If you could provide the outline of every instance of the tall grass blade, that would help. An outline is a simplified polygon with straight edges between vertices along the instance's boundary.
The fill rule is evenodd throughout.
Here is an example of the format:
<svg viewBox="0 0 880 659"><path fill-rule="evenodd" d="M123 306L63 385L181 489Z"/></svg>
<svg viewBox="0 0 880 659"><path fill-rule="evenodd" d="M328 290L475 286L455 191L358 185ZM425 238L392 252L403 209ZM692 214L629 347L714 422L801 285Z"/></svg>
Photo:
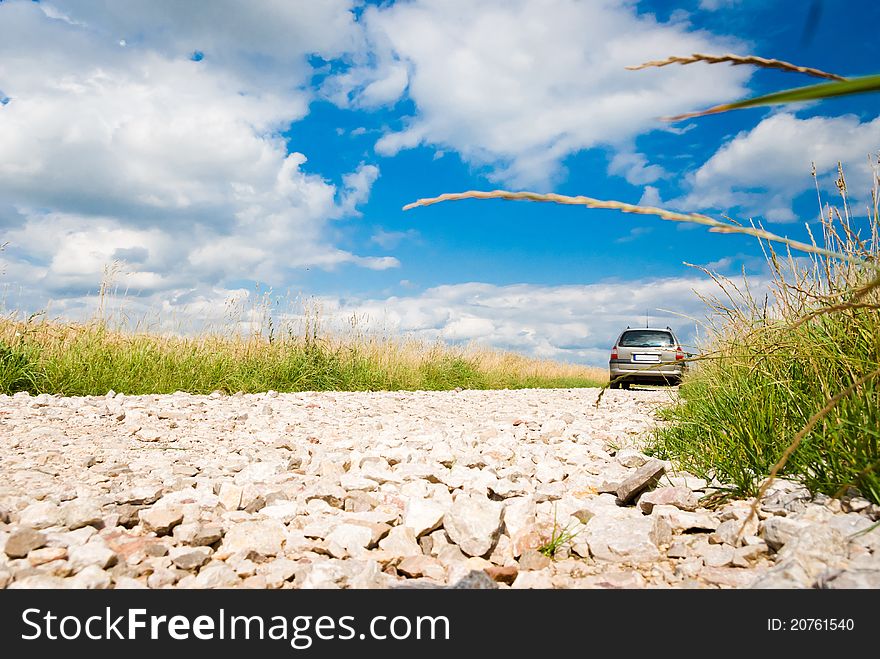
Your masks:
<svg viewBox="0 0 880 659"><path fill-rule="evenodd" d="M859 261L861 257L819 247L815 245L794 240L757 228L722 222L701 214L693 213L680 213L654 207L642 206L616 201L601 200L584 196L569 196L552 193L543 194L525 191L514 192L501 190L493 191L470 191L458 193L447 193L431 198L424 198L403 206L404 211L447 201L454 201L468 199L500 199L558 203L566 205L581 205L589 208L615 210L626 213L657 216L664 220L699 224L710 227L709 231L721 233L737 233L784 244L800 251L837 259Z"/></svg>
<svg viewBox="0 0 880 659"><path fill-rule="evenodd" d="M835 97L865 93L880 92L880 74L873 75L791 89L777 92L732 103L723 104L704 110L663 118L664 121L672 122L735 110L756 107L819 100Z"/></svg>
<svg viewBox="0 0 880 659"><path fill-rule="evenodd" d="M723 63L729 63L733 65L752 65L764 68L768 68L791 72L795 72L832 80L847 80L842 76L809 67L801 66L777 59L770 59L757 56L740 56L732 54L718 55L695 53L689 56L672 56L663 60L655 60L632 66L624 67L628 70L640 70L653 67L663 67L672 64L688 65L692 63L701 62L712 64Z"/></svg>

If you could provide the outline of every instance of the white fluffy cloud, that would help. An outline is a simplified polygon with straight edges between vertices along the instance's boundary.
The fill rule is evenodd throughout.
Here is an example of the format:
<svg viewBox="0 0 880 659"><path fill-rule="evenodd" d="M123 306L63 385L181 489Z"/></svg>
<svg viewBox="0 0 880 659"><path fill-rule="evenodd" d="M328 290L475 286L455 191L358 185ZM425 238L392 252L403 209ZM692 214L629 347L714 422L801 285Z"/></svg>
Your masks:
<svg viewBox="0 0 880 659"><path fill-rule="evenodd" d="M350 10L354 0L243 3L237 2L83 2L35 3L13 0L0 4L0 88L9 101L0 107L0 226L9 245L6 259L26 263L45 291L70 294L97 287L106 264L122 260L133 291L178 291L254 278L281 283L296 269L311 265L329 268L344 262L381 270L398 264L392 257L361 257L333 246L327 227L334 219L355 215L380 171L368 163L343 176L339 187L305 170L306 156L289 150L279 133L307 113L312 92L305 87L312 72L306 57L313 52L329 58L358 47L360 32Z"/></svg>
<svg viewBox="0 0 880 659"><path fill-rule="evenodd" d="M654 182L668 174L661 166L654 164L649 164L646 156L641 153L628 152L622 151L613 156L608 168L609 174L621 175L630 183L634 185L642 185Z"/></svg>
<svg viewBox="0 0 880 659"><path fill-rule="evenodd" d="M800 118L790 113L779 113L766 118L751 130L741 132L725 144L687 179L688 194L672 202L676 206L696 210L705 208L728 213L737 206L750 216L783 222L797 219L791 207L795 196L813 187L811 163L815 164L822 188L836 192L833 182L837 177L837 163L842 161L850 194L859 199L868 198L872 179L871 163L880 149L880 117L865 122L854 116Z"/></svg>
<svg viewBox="0 0 880 659"><path fill-rule="evenodd" d="M734 41L692 29L680 16L663 24L649 14L638 14L636 3L605 0L418 0L381 7L368 7L363 15L370 52L357 67L329 81L324 90L336 103L369 106L395 101L405 89L418 110L402 129L386 133L376 144L377 151L388 156L423 143L456 150L473 165L491 167L493 177L515 186L545 186L559 175L563 158L585 148L609 145L627 150L633 138L658 127L657 118L741 96L750 71L745 68L674 67L644 72L625 71L625 66L684 52L714 52L738 49Z"/></svg>
<svg viewBox="0 0 880 659"><path fill-rule="evenodd" d="M359 3L354 0L262 0L258 2L242 2L236 0L131 0L121 3L116 0L43 0L45 13L88 30L95 38L116 44L123 42L130 48L144 48L161 52L173 57L185 57L195 52L203 53L206 62L213 62L247 81L248 86L279 87L287 90L300 87L311 70L303 55L316 54L328 59L362 48L362 33L351 10Z"/></svg>
<svg viewBox="0 0 880 659"><path fill-rule="evenodd" d="M606 282L588 285L547 286L524 284L501 286L483 283L468 283L435 287L413 296L363 300L320 297L321 317L341 327L348 325L350 318L357 317L360 327L384 330L392 334L401 333L429 341L438 339L455 343L473 342L512 350L537 357L600 365L607 361L609 350L618 333L628 325L637 326L644 323L647 311L653 325L670 326L678 332L683 341L693 343L696 339L694 322L682 317L705 318L706 309L694 291L708 297L720 292L709 278L688 277L620 282Z"/></svg>

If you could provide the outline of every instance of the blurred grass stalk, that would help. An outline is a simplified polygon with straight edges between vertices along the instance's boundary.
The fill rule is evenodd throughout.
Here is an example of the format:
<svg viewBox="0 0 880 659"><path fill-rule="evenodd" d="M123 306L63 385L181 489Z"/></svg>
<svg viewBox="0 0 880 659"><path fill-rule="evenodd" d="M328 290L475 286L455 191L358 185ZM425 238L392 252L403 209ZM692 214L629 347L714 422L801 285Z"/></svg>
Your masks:
<svg viewBox="0 0 880 659"><path fill-rule="evenodd" d="M734 66L747 65L809 75L832 81L824 83L779 91L764 95L719 105L703 110L662 118L666 121L673 122L741 109L821 100L843 96L880 92L880 74L850 78L808 67L800 66L785 61L754 56L740 56L733 54L718 55L695 53L689 56L675 56L626 67L629 70L640 70L648 68L659 68L674 64L687 65L699 62L710 64L719 64L726 63Z"/></svg>
<svg viewBox="0 0 880 659"><path fill-rule="evenodd" d="M213 327L195 336L160 331L142 316L133 325L111 295L110 286L102 286L98 317L86 323L47 321L40 315L23 320L14 314L0 319L0 393L11 394L20 391L69 395L103 395L110 389L132 395L171 393L178 390L204 394L217 390L228 392L355 390L440 390L458 387L478 389L600 386L608 381L604 369L537 359L477 346L451 346L438 341L433 343L360 330L353 316L346 331L332 332L323 327L320 308L308 302L294 320L280 321L273 315L269 296L258 297L250 310L237 303L230 305L221 327Z"/></svg>

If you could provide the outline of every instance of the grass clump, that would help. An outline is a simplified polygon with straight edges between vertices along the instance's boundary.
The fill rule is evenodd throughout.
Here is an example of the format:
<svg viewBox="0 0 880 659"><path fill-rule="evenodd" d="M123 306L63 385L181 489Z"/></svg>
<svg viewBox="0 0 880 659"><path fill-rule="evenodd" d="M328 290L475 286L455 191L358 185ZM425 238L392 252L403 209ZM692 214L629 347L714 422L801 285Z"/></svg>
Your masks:
<svg viewBox="0 0 880 659"><path fill-rule="evenodd" d="M10 345L0 340L0 392L26 390L30 388L37 388L37 382L39 371L37 365L37 352L32 346L20 345Z"/></svg>
<svg viewBox="0 0 880 659"><path fill-rule="evenodd" d="M553 559L560 550L565 546L570 544L573 540L584 528L576 522L571 522L563 528L557 524L556 512L554 509L554 520L552 529L549 535L546 539L537 549L537 551L548 558Z"/></svg>
<svg viewBox="0 0 880 659"><path fill-rule="evenodd" d="M744 494L756 494L765 476L779 474L802 482L813 491L839 496L852 486L876 503L880 503L880 266L876 172L866 237L855 229L847 204L845 183L841 172L838 182L844 210L827 209L822 213L826 247L840 254L840 258L817 256L810 258L781 257L767 244L766 253L770 271L766 296L753 293L754 281L741 286L713 273L724 294L709 302L714 311L707 351L682 386L680 401L663 414L668 423L657 430L651 449L655 454L676 460L684 468L705 477L714 477Z"/></svg>

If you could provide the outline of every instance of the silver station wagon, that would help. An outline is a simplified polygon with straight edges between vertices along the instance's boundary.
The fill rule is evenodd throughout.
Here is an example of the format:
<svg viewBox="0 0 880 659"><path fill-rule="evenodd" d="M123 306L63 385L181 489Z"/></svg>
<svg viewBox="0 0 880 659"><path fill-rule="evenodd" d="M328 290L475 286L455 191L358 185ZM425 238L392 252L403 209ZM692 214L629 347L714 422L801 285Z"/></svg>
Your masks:
<svg viewBox="0 0 880 659"><path fill-rule="evenodd" d="M650 328L628 328L620 334L611 351L609 364L610 374L610 387L628 389L631 384L680 384L686 368L685 355L680 343L672 330L668 327L664 329Z"/></svg>

